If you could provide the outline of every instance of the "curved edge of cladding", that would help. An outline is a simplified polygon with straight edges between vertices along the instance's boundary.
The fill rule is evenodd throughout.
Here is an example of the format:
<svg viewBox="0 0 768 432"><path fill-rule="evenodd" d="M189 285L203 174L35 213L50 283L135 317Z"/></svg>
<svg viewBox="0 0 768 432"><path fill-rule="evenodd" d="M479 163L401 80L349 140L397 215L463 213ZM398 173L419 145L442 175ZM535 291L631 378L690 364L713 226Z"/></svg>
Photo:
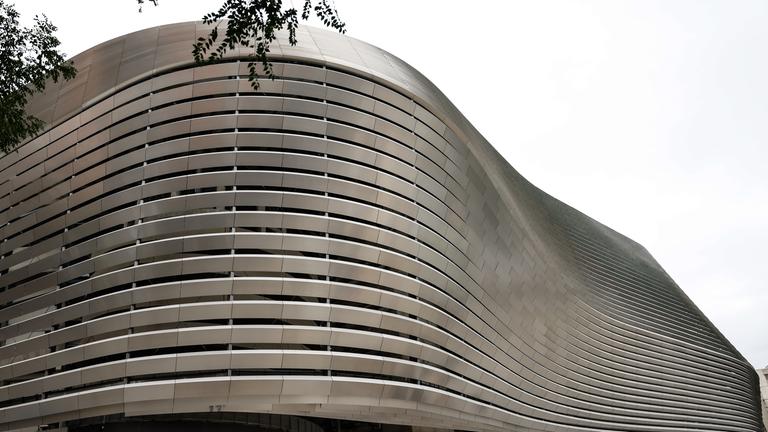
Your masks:
<svg viewBox="0 0 768 432"><path fill-rule="evenodd" d="M96 135L98 119L143 127L190 117L196 101L157 109L154 123L149 94L158 80L187 73L178 86L226 78L239 69L220 65L187 70L192 39L209 28L194 22L145 29L99 45L74 58L81 71L76 81L52 87L29 106L55 127L1 160L0 195L11 208L1 214L6 248L0 247L2 292L0 366L0 427L9 428L114 413L130 415L200 411L222 404L230 411L265 411L477 430L659 430L760 430L755 372L703 316L641 246L541 192L520 176L426 78L392 55L359 41L304 26L296 48L281 41L272 54L290 82L297 83L320 69L351 78L333 84L347 98L342 103L325 93L323 123L349 129L359 115L355 139L321 138L311 129L319 124L315 103L280 83L281 111L289 99L306 117L290 115L292 123L236 134L225 129L267 120L265 104L251 114L209 114L234 99L227 89L201 97L199 124L211 118L223 132L186 138L186 154L165 150L142 150L142 186L137 207L119 206L131 189L105 195L98 208L116 209L99 218L124 227L89 241L86 198L95 181L125 167L134 151L110 160L107 144L78 158L76 146ZM64 202L62 221L36 225L34 179L56 168L67 148L71 150L74 195ZM67 250L47 254L48 232L62 224L70 229L59 238ZM214 144L258 151L258 155L224 150L197 156L190 150ZM391 125L413 134L412 156L401 153L406 137L387 134ZM145 189L164 194L185 187L185 194L144 202ZM167 212L208 206L227 210L176 216ZM152 147L170 149L172 139L159 134ZM321 165L307 148L322 145L325 152ZM98 256L87 255L87 242L101 242ZM184 169L185 186L174 185L174 171ZM158 98L173 99L172 88L157 88ZM255 184L275 185L284 189L246 190ZM215 346L206 352L188 348L198 343ZM108 287L128 282L134 285L112 293ZM199 231L215 225L233 234ZM307 374L309 370L333 371L332 377ZM331 115L327 106L348 109L355 110ZM285 276L324 273L324 279ZM323 198L307 193L322 184ZM307 209L307 214L292 214L292 205ZM196 326L169 329L174 321ZM324 231L325 241L305 234ZM320 344L334 351L305 349ZM53 260L60 270L44 272ZM163 279L169 270L181 280ZM238 166L228 173L215 166ZM89 279L76 280L87 267ZM306 92L320 81L309 79ZM121 236L137 240L128 247ZM14 202L8 191L24 197ZM301 296L325 302L299 301Z"/></svg>

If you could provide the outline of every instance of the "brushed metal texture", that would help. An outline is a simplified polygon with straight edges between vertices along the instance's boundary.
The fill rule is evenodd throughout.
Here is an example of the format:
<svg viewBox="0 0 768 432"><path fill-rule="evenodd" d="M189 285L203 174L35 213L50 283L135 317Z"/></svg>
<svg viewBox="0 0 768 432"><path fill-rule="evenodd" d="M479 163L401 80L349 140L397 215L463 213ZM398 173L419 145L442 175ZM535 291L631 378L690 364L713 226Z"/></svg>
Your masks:
<svg viewBox="0 0 768 432"><path fill-rule="evenodd" d="M540 191L517 173L426 78L394 56L357 40L304 26L295 48L281 38L272 51L277 80L263 80L257 93L247 83L246 50L235 49L220 65L192 65L189 49L196 35L210 29L199 23L180 23L139 31L102 44L75 57L79 77L32 99L28 108L49 123L46 131L0 160L0 431L116 414L130 416L218 411L287 414L464 430L761 431L758 378L748 363L700 312L643 247Z"/></svg>

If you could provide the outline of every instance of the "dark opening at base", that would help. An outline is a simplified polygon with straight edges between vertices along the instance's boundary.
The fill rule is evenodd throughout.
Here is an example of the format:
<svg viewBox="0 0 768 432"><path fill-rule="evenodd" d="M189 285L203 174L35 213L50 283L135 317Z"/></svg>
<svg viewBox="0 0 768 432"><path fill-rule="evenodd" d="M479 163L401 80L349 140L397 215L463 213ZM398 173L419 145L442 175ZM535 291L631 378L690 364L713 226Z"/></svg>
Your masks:
<svg viewBox="0 0 768 432"><path fill-rule="evenodd" d="M398 432L448 432L448 430L344 420L260 413L222 413L199 413L130 417L119 415L113 415L66 422L63 426L70 432L208 432L215 431L238 432Z"/></svg>

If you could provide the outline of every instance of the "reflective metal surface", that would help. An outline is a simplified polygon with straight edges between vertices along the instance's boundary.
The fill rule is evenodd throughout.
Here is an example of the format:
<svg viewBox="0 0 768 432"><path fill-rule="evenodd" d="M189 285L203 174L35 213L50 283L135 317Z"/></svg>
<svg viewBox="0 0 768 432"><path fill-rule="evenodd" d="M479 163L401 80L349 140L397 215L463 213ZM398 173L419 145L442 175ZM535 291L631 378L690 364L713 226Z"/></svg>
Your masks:
<svg viewBox="0 0 768 432"><path fill-rule="evenodd" d="M184 23L143 30L100 45L76 57L78 79L52 88L32 101L29 108L50 124L45 133L0 159L0 431L117 414L132 416L219 411L288 414L466 430L760 431L761 426L757 378L748 363L709 322L641 246L538 190L513 170L429 81L394 56L356 40L305 27L295 48L282 39L273 51L277 80L264 80L258 93L248 86L246 65L235 52L225 63L195 68L188 50L195 36L209 30L201 24Z"/></svg>

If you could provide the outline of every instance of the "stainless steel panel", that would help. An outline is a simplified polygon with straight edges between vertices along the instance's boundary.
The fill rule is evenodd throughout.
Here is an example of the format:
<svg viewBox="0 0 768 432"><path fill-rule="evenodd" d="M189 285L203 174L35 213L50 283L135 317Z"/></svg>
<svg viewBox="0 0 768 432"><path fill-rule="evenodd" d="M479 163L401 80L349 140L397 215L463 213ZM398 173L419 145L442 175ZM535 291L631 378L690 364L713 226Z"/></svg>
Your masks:
<svg viewBox="0 0 768 432"><path fill-rule="evenodd" d="M183 83L192 82L195 69L185 69L181 70L159 75L151 79L152 90L156 91L164 89L168 87Z"/></svg>
<svg viewBox="0 0 768 432"><path fill-rule="evenodd" d="M283 338L283 331L282 327L272 326L234 326L231 331L231 340L233 344L238 343L242 343L246 344L251 343L255 343L280 344Z"/></svg>
<svg viewBox="0 0 768 432"><path fill-rule="evenodd" d="M108 146L108 151L110 156L119 154L130 149L134 149L145 145L147 141L147 130L141 130L111 143Z"/></svg>
<svg viewBox="0 0 768 432"><path fill-rule="evenodd" d="M183 103L152 110L149 117L149 123L153 124L166 121L172 119L189 116L192 112L192 103Z"/></svg>
<svg viewBox="0 0 768 432"><path fill-rule="evenodd" d="M130 324L126 327L138 327L161 323L179 321L180 317L179 306L175 305L167 306L144 309L130 312Z"/></svg>
<svg viewBox="0 0 768 432"><path fill-rule="evenodd" d="M230 391L230 395L235 396L280 395L283 385L283 381L281 377L277 378L269 377L232 377Z"/></svg>
<svg viewBox="0 0 768 432"><path fill-rule="evenodd" d="M195 328L180 329L178 333L178 345L182 346L197 345L220 344L228 344L232 338L232 329L223 326L215 328L211 327Z"/></svg>
<svg viewBox="0 0 768 432"><path fill-rule="evenodd" d="M125 372L127 376L137 376L172 372L176 370L177 356L175 355L163 355L159 356L144 357L135 359L131 359L125 362Z"/></svg>
<svg viewBox="0 0 768 432"><path fill-rule="evenodd" d="M203 302L205 303L187 304L180 305L178 320L181 321L190 321L216 319L229 319L232 315L233 304L227 303L223 303Z"/></svg>
<svg viewBox="0 0 768 432"><path fill-rule="evenodd" d="M247 302L237 302L231 306L232 314L232 318L246 318L255 317L276 319L282 317L283 313L283 305L280 303L255 301L251 302L245 301Z"/></svg>
<svg viewBox="0 0 768 432"><path fill-rule="evenodd" d="M283 360L283 353L280 351L268 351L264 350L254 351L248 350L242 351L238 350L231 353L231 367L234 369L242 369L273 368L277 369L281 367ZM251 391L243 394L253 394L255 389L251 389ZM236 381L233 377L232 385L235 386ZM243 391L238 385L238 391Z"/></svg>
<svg viewBox="0 0 768 432"><path fill-rule="evenodd" d="M218 115L218 116L195 118L191 120L190 131L194 133L202 131L226 129L235 129L236 117L232 115Z"/></svg>
<svg viewBox="0 0 768 432"><path fill-rule="evenodd" d="M151 97L151 104L152 108L163 105L179 100L191 98L193 89L192 85L187 85L185 86L177 87L172 89L153 93Z"/></svg>
<svg viewBox="0 0 768 432"><path fill-rule="evenodd" d="M176 371L198 371L212 369L230 369L230 352L211 352L209 353L187 353L176 356Z"/></svg>
<svg viewBox="0 0 768 432"><path fill-rule="evenodd" d="M290 320L291 319L309 320L322 321L329 321L330 308L326 305L318 304L311 304L284 303L282 310L282 318Z"/></svg>
<svg viewBox="0 0 768 432"><path fill-rule="evenodd" d="M193 101L191 104L191 114L200 114L216 112L233 111L236 109L244 109L238 105L239 98L229 97L223 97L221 98L217 98Z"/></svg>
<svg viewBox="0 0 768 432"><path fill-rule="evenodd" d="M153 348L172 347L178 345L178 335L177 331L156 331L152 332L148 332L131 335L128 341L128 350L132 351L143 350Z"/></svg>
<svg viewBox="0 0 768 432"><path fill-rule="evenodd" d="M76 372L81 379L82 383L90 383L118 378L126 376L126 360L118 360L120 361L109 362L94 366L86 367ZM61 387L52 387L53 388L59 388Z"/></svg>
<svg viewBox="0 0 768 432"><path fill-rule="evenodd" d="M261 80L261 93L253 92L247 80L233 77L247 73L245 60L195 67L189 61L189 44L212 27L193 22L145 30L107 43L76 58L86 73L35 98L29 107L50 125L43 134L0 159L0 322L0 379L0 429L30 427L110 414L141 415L212 411L274 412L461 430L760 430L752 369L686 299L662 269L637 245L541 193L508 167L434 86L398 59L364 43L303 27L296 48L281 40L272 50L277 80Z"/></svg>
<svg viewBox="0 0 768 432"><path fill-rule="evenodd" d="M252 96L239 97L237 103L237 108L240 110L276 111L281 111L283 108L283 97L259 96L254 97Z"/></svg>
<svg viewBox="0 0 768 432"><path fill-rule="evenodd" d="M218 81L198 82L193 85L193 97L198 97L208 95L218 95L222 94L235 93L238 88L238 82L235 80L225 80L223 81Z"/></svg>

